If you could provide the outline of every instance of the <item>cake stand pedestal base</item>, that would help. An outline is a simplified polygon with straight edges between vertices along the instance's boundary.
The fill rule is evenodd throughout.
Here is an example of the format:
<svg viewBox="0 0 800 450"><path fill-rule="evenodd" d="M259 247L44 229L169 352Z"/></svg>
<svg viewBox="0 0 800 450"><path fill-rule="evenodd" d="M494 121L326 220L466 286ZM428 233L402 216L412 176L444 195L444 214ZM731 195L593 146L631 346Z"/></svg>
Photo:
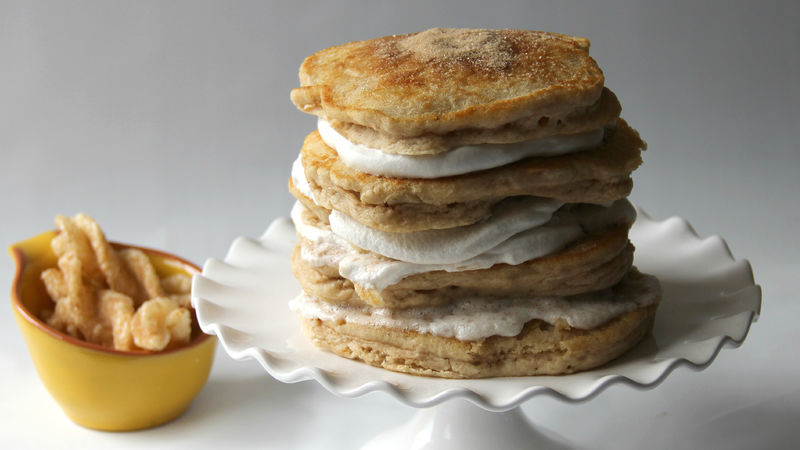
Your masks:
<svg viewBox="0 0 800 450"><path fill-rule="evenodd" d="M421 409L409 422L381 433L362 447L363 450L426 449L449 450L494 449L501 445L505 449L561 450L575 448L567 444L566 440L552 432L533 425L518 407L504 412L489 412L465 400L454 399L433 407Z"/></svg>

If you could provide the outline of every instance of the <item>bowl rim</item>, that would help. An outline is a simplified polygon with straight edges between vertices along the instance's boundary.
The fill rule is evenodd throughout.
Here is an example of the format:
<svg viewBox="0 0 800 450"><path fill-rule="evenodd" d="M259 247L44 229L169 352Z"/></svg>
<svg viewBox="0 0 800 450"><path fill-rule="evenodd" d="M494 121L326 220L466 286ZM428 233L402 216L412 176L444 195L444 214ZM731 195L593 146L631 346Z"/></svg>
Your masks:
<svg viewBox="0 0 800 450"><path fill-rule="evenodd" d="M12 306L26 321L45 334L64 342L91 350L114 355L125 356L148 357L161 356L184 351L194 348L215 337L205 333L201 330L200 335L185 345L171 349L153 352L144 350L119 350L88 342L66 334L51 327L26 308L22 302L20 293L23 273L27 263L27 257L18 243L9 246L9 252L15 264L16 269L11 288L11 300ZM201 269L195 264L177 255L164 251L146 247L114 241L108 241L112 246L137 249L146 253L158 255L164 258L179 261L193 276L200 273Z"/></svg>

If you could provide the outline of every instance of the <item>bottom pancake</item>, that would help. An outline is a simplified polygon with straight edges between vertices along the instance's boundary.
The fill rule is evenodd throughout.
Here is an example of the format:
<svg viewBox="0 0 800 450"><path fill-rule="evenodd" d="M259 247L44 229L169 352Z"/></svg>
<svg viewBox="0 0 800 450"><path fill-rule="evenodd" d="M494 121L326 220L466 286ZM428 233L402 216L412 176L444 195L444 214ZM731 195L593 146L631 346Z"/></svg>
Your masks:
<svg viewBox="0 0 800 450"><path fill-rule="evenodd" d="M613 290L636 304L640 298L649 298L636 307L592 328L582 329L569 326L564 319L558 319L552 324L540 319L529 320L516 336L492 336L471 340L461 340L408 329L369 325L341 318L300 316L304 330L315 344L338 355L394 371L417 375L448 378L476 378L567 374L600 366L620 356L639 342L651 331L660 295L660 289L654 277L640 274L634 270Z"/></svg>

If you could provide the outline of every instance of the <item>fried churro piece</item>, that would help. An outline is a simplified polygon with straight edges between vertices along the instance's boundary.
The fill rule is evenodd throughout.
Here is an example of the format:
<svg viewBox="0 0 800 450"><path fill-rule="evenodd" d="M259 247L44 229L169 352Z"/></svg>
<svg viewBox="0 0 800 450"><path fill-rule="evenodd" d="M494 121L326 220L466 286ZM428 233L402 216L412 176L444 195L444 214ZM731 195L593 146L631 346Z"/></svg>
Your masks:
<svg viewBox="0 0 800 450"><path fill-rule="evenodd" d="M73 251L81 262L83 274L95 285L100 286L105 283L105 276L100 268L91 243L86 235L71 218L61 215L55 217L55 222L61 233L51 241L51 246L55 254L59 257L69 251Z"/></svg>
<svg viewBox="0 0 800 450"><path fill-rule="evenodd" d="M129 296L136 301L144 299L136 279L127 269L122 263L108 242L100 227L92 218L85 214L81 213L76 215L72 219L76 224L85 234L92 246L100 268L104 275L107 282L111 289Z"/></svg>
<svg viewBox="0 0 800 450"><path fill-rule="evenodd" d="M62 274L60 270L56 268L50 268L43 271L41 275L41 278L45 286L47 292L51 299L59 299L67 297L67 288Z"/></svg>
<svg viewBox="0 0 800 450"><path fill-rule="evenodd" d="M99 314L100 321L111 330L113 348L117 350L133 350L133 339L131 327L131 322L134 312L134 307L133 300L129 297L121 293L110 290L101 290L98 296Z"/></svg>
<svg viewBox="0 0 800 450"><path fill-rule="evenodd" d="M169 276L168 276L161 279L161 284L165 292L170 295L177 294L189 294L191 290L192 277L182 274L174 274Z"/></svg>
<svg viewBox="0 0 800 450"><path fill-rule="evenodd" d="M191 308L191 297L190 297L192 278L184 274L175 274L161 279L161 283L164 290L170 298L174 300L181 306L185 308Z"/></svg>
<svg viewBox="0 0 800 450"><path fill-rule="evenodd" d="M165 295L161 282L154 268L147 255L140 250L132 248L128 248L118 252L119 258L123 264L138 282L145 294L145 299L160 297ZM137 306L142 303L143 300L136 302Z"/></svg>
<svg viewBox="0 0 800 450"><path fill-rule="evenodd" d="M67 251L58 260L59 274L49 271L45 277L47 289L57 295L53 299L55 303L55 309L52 315L48 320L48 324L75 337L83 338L89 342L96 343L102 339L102 330L98 328L95 314L94 293L91 288L83 284L82 269L81 261L75 252Z"/></svg>
<svg viewBox="0 0 800 450"><path fill-rule="evenodd" d="M165 349L170 345L175 346L188 342L191 334L191 316L188 310L178 305L176 301L167 297L151 299L142 304L134 315L131 323L134 342L138 347L149 350L158 351Z"/></svg>

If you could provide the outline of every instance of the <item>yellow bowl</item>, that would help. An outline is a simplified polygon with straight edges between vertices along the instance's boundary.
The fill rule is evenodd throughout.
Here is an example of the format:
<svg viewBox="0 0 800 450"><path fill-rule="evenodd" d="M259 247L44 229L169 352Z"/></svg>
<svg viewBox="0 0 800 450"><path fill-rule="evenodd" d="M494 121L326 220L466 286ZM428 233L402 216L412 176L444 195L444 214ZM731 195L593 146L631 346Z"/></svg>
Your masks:
<svg viewBox="0 0 800 450"><path fill-rule="evenodd" d="M141 429L160 425L177 417L187 409L208 378L216 346L216 338L203 334L195 324L191 342L184 347L157 353L119 351L88 343L60 332L44 323L40 318L44 308L52 309L53 304L46 292L40 277L42 270L56 266L56 258L50 247L50 242L57 232L51 231L10 246L9 251L17 266L11 294L13 311L37 371L44 385L71 420L85 427L102 430L121 431ZM114 246L139 248L148 254L160 276L181 273L193 274L200 271L196 266L176 256L150 249L115 243Z"/></svg>

